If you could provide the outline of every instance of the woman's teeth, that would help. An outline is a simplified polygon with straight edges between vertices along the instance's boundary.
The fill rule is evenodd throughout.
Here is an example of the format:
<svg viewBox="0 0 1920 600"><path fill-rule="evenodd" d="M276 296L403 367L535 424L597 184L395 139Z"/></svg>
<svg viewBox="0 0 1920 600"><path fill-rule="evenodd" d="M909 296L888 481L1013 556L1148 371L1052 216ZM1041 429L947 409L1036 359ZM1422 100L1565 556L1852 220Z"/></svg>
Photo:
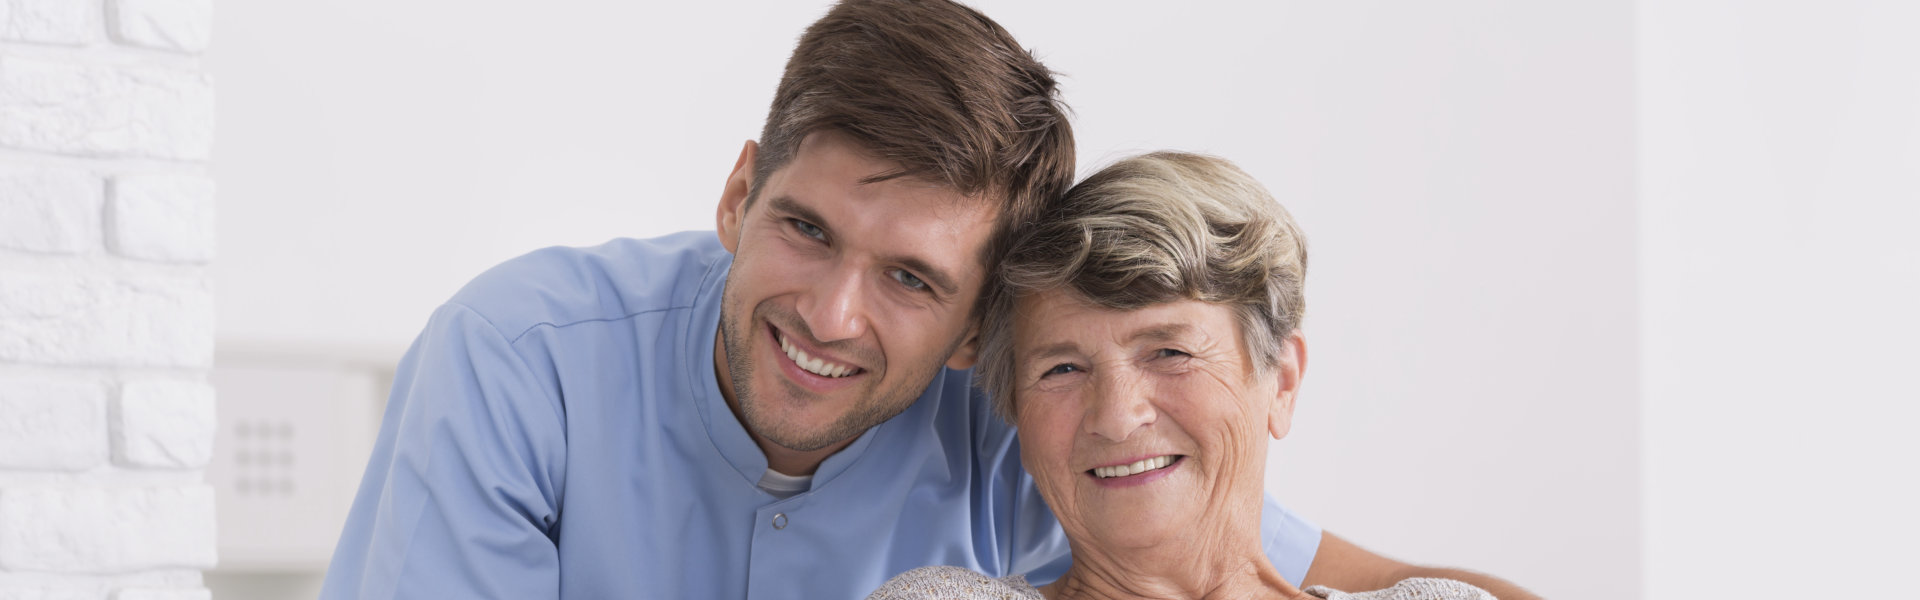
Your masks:
<svg viewBox="0 0 1920 600"><path fill-rule="evenodd" d="M807 353L787 341L785 337L780 335L779 340L782 349L791 360L803 369L813 374L834 378L847 376L855 371L856 367L832 363L816 358L809 357Z"/></svg>
<svg viewBox="0 0 1920 600"><path fill-rule="evenodd" d="M1126 465L1119 465L1107 467L1097 467L1092 470L1098 478L1108 478L1126 476L1166 467L1174 461L1174 457L1170 455L1145 459Z"/></svg>

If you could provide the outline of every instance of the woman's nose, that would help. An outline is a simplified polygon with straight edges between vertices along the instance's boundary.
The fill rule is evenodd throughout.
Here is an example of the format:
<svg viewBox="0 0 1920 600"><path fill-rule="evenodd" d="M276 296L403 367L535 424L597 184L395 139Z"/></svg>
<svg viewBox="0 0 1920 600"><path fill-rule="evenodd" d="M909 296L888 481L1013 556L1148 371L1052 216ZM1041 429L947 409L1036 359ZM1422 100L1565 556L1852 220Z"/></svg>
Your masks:
<svg viewBox="0 0 1920 600"><path fill-rule="evenodd" d="M1136 375L1125 372L1106 374L1097 378L1100 382L1091 389L1092 397L1084 422L1086 432L1116 442L1126 440L1138 430L1154 422L1158 416L1149 396L1149 387Z"/></svg>

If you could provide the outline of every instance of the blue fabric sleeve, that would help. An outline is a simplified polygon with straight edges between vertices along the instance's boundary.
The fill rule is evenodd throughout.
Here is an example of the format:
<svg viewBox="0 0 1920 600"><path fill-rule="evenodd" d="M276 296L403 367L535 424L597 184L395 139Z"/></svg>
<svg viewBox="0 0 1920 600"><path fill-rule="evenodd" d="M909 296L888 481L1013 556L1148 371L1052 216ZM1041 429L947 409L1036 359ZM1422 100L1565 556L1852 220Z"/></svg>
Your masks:
<svg viewBox="0 0 1920 600"><path fill-rule="evenodd" d="M499 331L478 313L457 303L440 307L399 366L377 443L319 597L324 599L481 598L520 599L559 597L559 572L556 544L565 459L565 417L554 392L543 386Z"/></svg>
<svg viewBox="0 0 1920 600"><path fill-rule="evenodd" d="M1322 532L1321 528L1294 513L1279 503L1270 492L1265 495L1261 524L1262 530L1263 548L1269 559L1285 579L1296 585L1300 585L1316 555Z"/></svg>

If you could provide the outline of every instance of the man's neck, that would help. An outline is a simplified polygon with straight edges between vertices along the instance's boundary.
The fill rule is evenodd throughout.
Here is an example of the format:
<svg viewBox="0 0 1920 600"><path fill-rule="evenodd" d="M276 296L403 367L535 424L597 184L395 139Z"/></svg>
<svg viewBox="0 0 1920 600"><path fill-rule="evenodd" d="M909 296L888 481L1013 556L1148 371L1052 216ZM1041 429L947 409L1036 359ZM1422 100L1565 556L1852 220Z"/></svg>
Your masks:
<svg viewBox="0 0 1920 600"><path fill-rule="evenodd" d="M826 458L846 447L851 441L842 442L828 448L812 452L801 452L787 449L755 435L754 439L760 446L768 461L769 468L781 474L792 476L812 476Z"/></svg>
<svg viewBox="0 0 1920 600"><path fill-rule="evenodd" d="M733 416L763 453L767 460L769 468L781 474L792 476L811 476L827 458L850 445L857 437L848 439L818 450L808 451L793 450L780 445L760 435L742 416L733 385L726 354L725 341L720 332L716 330L714 361L714 375L721 393Z"/></svg>

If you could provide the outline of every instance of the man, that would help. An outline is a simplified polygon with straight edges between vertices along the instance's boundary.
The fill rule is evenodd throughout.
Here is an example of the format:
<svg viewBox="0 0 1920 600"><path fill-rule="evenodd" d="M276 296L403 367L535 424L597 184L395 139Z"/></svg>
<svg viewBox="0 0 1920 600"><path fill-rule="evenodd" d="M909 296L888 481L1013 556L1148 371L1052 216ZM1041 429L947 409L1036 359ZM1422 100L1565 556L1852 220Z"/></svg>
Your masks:
<svg viewBox="0 0 1920 600"><path fill-rule="evenodd" d="M969 386L977 296L1010 227L1071 184L1074 143L1051 74L994 22L950 1L855 0L840 5L806 31L789 62L759 142L745 144L719 199L715 231L534 252L484 273L439 309L401 363L378 443L327 578L322 598L859 598L894 574L929 564L959 565L994 575L1028 572L1037 583L1056 577L1068 562L1064 538L1020 466L1012 432ZM1269 501L1263 535L1276 568L1293 580L1366 590L1402 566L1347 546Z"/></svg>

